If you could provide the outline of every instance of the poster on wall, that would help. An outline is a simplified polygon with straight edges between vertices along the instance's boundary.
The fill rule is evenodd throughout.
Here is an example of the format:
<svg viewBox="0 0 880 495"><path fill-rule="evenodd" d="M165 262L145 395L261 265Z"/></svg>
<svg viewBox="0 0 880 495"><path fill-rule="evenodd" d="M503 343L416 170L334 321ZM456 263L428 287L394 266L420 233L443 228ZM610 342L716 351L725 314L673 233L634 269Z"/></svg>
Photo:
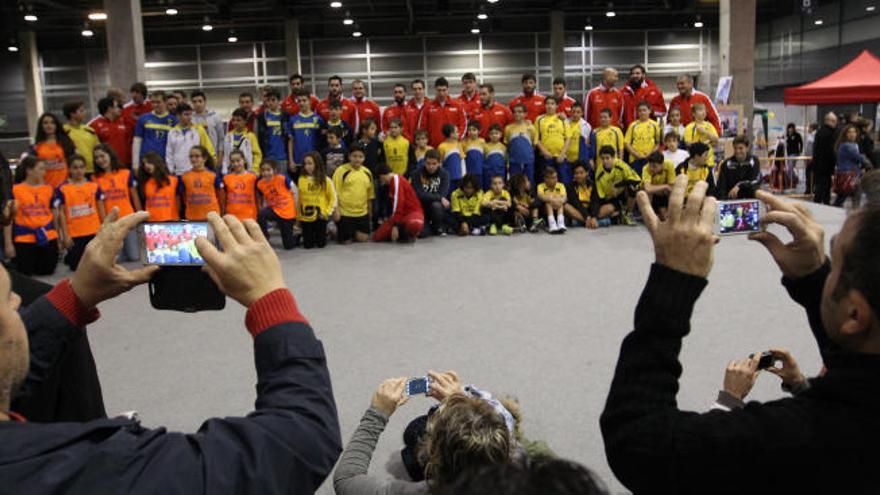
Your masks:
<svg viewBox="0 0 880 495"><path fill-rule="evenodd" d="M716 104L728 104L732 83L732 76L725 76L720 78L719 77L718 85L716 90L715 99Z"/></svg>
<svg viewBox="0 0 880 495"><path fill-rule="evenodd" d="M717 107L721 128L721 132L720 137L734 137L740 134L744 131L744 109L743 105L720 105Z"/></svg>

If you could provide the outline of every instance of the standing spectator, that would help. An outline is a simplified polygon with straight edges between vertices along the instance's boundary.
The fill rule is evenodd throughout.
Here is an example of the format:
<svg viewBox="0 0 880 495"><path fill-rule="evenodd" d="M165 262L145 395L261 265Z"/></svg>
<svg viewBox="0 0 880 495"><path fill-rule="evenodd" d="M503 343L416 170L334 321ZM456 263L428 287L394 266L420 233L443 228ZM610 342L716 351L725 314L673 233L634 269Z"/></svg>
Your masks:
<svg viewBox="0 0 880 495"><path fill-rule="evenodd" d="M60 120L53 113L45 113L38 119L38 126L35 132L35 144L28 150L28 154L35 156L43 161L42 166L45 171L43 181L54 189L64 182L67 178L68 161L75 152L74 144L63 130Z"/></svg>
<svg viewBox="0 0 880 495"><path fill-rule="evenodd" d="M412 144L414 140L414 134L417 129L413 127L409 127L413 122L417 122L418 116L411 116L407 114L419 111L406 103L406 90L405 85L401 83L396 83L393 88L393 101L390 105L386 107L382 113L381 126L382 133L387 136L389 131L390 123L396 119L400 120L401 126L402 136Z"/></svg>
<svg viewBox="0 0 880 495"><path fill-rule="evenodd" d="M798 132L794 123L790 123L786 126L785 145L785 153L786 157L793 157L800 156L804 150L804 144L802 136ZM786 176L794 178L796 173L795 168L798 160L788 159L785 162Z"/></svg>
<svg viewBox="0 0 880 495"><path fill-rule="evenodd" d="M715 128L717 134L721 134L721 129L720 122L717 111L710 97L704 93L694 88L693 79L689 74L684 74L677 77L676 86L679 94L674 97L669 104L669 108L678 107L681 114L681 123L686 126L694 120L692 112L693 104L700 103L705 107L707 113L706 118Z"/></svg>
<svg viewBox="0 0 880 495"><path fill-rule="evenodd" d="M424 80L416 79L411 82L411 88L413 96L407 103L408 108L410 111L405 114L405 118L404 127L412 129L413 137L415 139L415 133L420 129L425 129L425 118L427 113L427 109L430 105L430 100L426 98L426 84Z"/></svg>
<svg viewBox="0 0 880 495"><path fill-rule="evenodd" d="M553 95L557 98L558 104L557 109L560 116L566 119L571 118L571 108L576 102L576 100L567 94L567 87L565 79L562 77L555 77L552 83L553 87Z"/></svg>
<svg viewBox="0 0 880 495"><path fill-rule="evenodd" d="M522 89L522 93L510 101L508 105L512 112L518 104L524 105L526 109L526 117L530 122L534 123L537 118L545 113L545 97L537 92L536 85L537 87L536 75L529 73L523 75L521 79Z"/></svg>
<svg viewBox="0 0 880 495"><path fill-rule="evenodd" d="M254 110L254 100L253 95L249 92L244 92L239 95L238 101L239 103L239 109L243 110L245 114L245 124L248 131L253 132L255 131L256 119L256 113ZM227 126L227 132L232 131L234 127L231 118Z"/></svg>
<svg viewBox="0 0 880 495"><path fill-rule="evenodd" d="M835 132L838 122L837 116L833 112L829 112L825 115L822 126L816 132L813 154L814 199L816 203L825 204L830 204L832 180L836 162L835 139Z"/></svg>
<svg viewBox="0 0 880 495"><path fill-rule="evenodd" d="M337 75L329 76L328 83L328 95L325 99L321 100L315 110L321 117L325 121L330 121L330 107L332 102L337 101L342 105L340 116L342 120L348 123L353 131L356 127L357 112L355 105L348 99L343 96L342 91L342 78Z"/></svg>
<svg viewBox="0 0 880 495"><path fill-rule="evenodd" d="M211 141L204 127L193 123L193 111L189 104L181 102L178 106L179 114L179 122L169 131L165 154L165 161L170 173L179 177L190 171L192 167L190 158L193 147L200 146L204 148L211 157L212 165L217 156Z"/></svg>
<svg viewBox="0 0 880 495"><path fill-rule="evenodd" d="M478 91L476 78L475 74L471 72L467 72L461 76L462 88L463 88L458 100L466 112L468 119L471 119L476 112L481 103L480 95Z"/></svg>
<svg viewBox="0 0 880 495"><path fill-rule="evenodd" d="M145 84L141 82L137 82L131 85L130 92L131 100L124 104L122 108L122 117L127 126L131 129L135 128L138 120L142 115L146 115L153 110L152 101L147 98L148 92Z"/></svg>
<svg viewBox="0 0 880 495"><path fill-rule="evenodd" d="M139 166L141 158L148 152L157 152L161 157L165 157L168 134L177 123L178 119L166 111L165 104L166 93L161 90L156 90L151 93L150 97L153 110L139 118L135 127L132 149L133 166L136 170Z"/></svg>
<svg viewBox="0 0 880 495"><path fill-rule="evenodd" d="M609 67L603 70L603 79L601 84L587 92L584 98L585 114L585 118L593 129L600 127L600 113L606 108L611 111L611 125L621 128L622 122L622 116L624 108L624 97L622 92L615 87L619 77L618 71L613 68Z"/></svg>
<svg viewBox="0 0 880 495"><path fill-rule="evenodd" d="M420 237L424 238L430 235L440 235L444 234L446 210L450 208L449 195L449 173L441 167L441 159L440 154L437 150L431 149L426 151L424 159L425 165L418 169L412 183L421 203L425 218L425 225Z"/></svg>
<svg viewBox="0 0 880 495"><path fill-rule="evenodd" d="M86 108L84 102L80 101L74 101L63 104L63 112L68 122L62 127L74 144L76 152L85 159L86 167L86 174L91 174L94 172L93 151L95 146L100 143L97 135L94 129L84 123L86 119Z"/></svg>
<svg viewBox="0 0 880 495"><path fill-rule="evenodd" d="M257 117L257 135L260 147L265 159L273 160L278 166L276 173L283 174L287 173L289 154L289 116L280 109L280 92L274 88L267 88L265 108Z"/></svg>
<svg viewBox="0 0 880 495"><path fill-rule="evenodd" d="M425 225L424 216L420 200L413 187L407 179L398 174L392 172L387 165L381 164L376 173L381 184L388 191L388 198L392 206L387 219L373 234L373 241L380 242L388 241L395 242L402 241L415 242Z"/></svg>
<svg viewBox="0 0 880 495"><path fill-rule="evenodd" d="M466 129L466 114L460 103L448 95L449 84L445 77L441 77L436 80L434 85L435 93L435 99L430 101L423 119L423 126L429 133L429 144L436 148L446 140L443 130L444 126L448 124L453 125L458 136L463 136Z"/></svg>
<svg viewBox="0 0 880 495"><path fill-rule="evenodd" d="M754 198L756 192L759 188L762 179L759 160L750 153L749 139L742 134L733 140L734 155L722 162L719 166L717 185L718 198L723 200L730 199L737 199Z"/></svg>
<svg viewBox="0 0 880 495"><path fill-rule="evenodd" d="M360 80L354 80L351 85L352 91L352 96L351 101L355 108L355 121L353 125L353 131L357 134L362 123L369 119L378 123L381 119L381 112L379 106L373 101L366 97L366 90L364 82Z"/></svg>
<svg viewBox="0 0 880 495"><path fill-rule="evenodd" d="M513 122L513 115L511 109L495 100L495 89L493 85L488 83L480 84L479 93L480 104L475 108L473 116L470 120L474 120L480 123L480 137L487 140L490 126L497 125L503 130L508 125Z"/></svg>
<svg viewBox="0 0 880 495"><path fill-rule="evenodd" d="M857 119L856 124L860 134L858 143L860 152L871 160L874 151L874 140L871 133L872 123L870 120L861 117Z"/></svg>
<svg viewBox="0 0 880 495"><path fill-rule="evenodd" d="M12 199L15 203L14 223L3 226L5 254L8 259L14 259L16 269L26 275L49 275L54 273L58 261L59 241L57 210L52 204L55 188L45 182L46 169L44 159L33 156L26 156L15 169L15 184L12 188ZM68 159L72 163L76 157L82 159L74 154Z"/></svg>
<svg viewBox="0 0 880 495"><path fill-rule="evenodd" d="M834 177L834 191L836 195L834 206L842 207L847 198L852 197L853 203L853 209L858 209L861 195L859 187L859 180L862 174L862 169L873 167L870 161L859 149L858 144L860 136L858 127L854 124L847 124L839 135L835 145L835 149L837 153L837 162Z"/></svg>
<svg viewBox="0 0 880 495"><path fill-rule="evenodd" d="M133 128L129 127L121 117L121 109L118 102L112 97L108 96L98 101L98 108L100 115L90 121L89 125L95 132L100 142L111 147L115 153L119 162L126 166L131 167L131 143L133 136Z"/></svg>
<svg viewBox="0 0 880 495"><path fill-rule="evenodd" d="M200 90L195 90L191 95L191 103L193 110L193 122L204 127L211 141L218 158L223 155L223 143L226 132L226 128L220 116L216 111L208 109L206 104L207 98L205 93Z"/></svg>
<svg viewBox="0 0 880 495"><path fill-rule="evenodd" d="M289 94L283 101L281 105L283 111L290 116L295 115L301 111L297 102L297 97L296 93L301 89L305 89L303 77L299 73L289 76ZM317 111L320 101L314 94L309 94L312 111Z"/></svg>
<svg viewBox="0 0 880 495"><path fill-rule="evenodd" d="M630 68L630 79L623 89L624 105L623 124L627 126L634 121L638 119L637 107L640 102L646 101L650 104L651 110L651 119L658 119L666 114L666 107L664 97L662 91L652 80L648 79L645 68L641 64L636 64Z"/></svg>
<svg viewBox="0 0 880 495"><path fill-rule="evenodd" d="M818 129L818 124L814 122L809 124L804 146L804 155L811 157L807 162L805 170L805 194L811 194L813 191L813 181L814 175L813 166L814 162L813 157L814 146L816 133Z"/></svg>

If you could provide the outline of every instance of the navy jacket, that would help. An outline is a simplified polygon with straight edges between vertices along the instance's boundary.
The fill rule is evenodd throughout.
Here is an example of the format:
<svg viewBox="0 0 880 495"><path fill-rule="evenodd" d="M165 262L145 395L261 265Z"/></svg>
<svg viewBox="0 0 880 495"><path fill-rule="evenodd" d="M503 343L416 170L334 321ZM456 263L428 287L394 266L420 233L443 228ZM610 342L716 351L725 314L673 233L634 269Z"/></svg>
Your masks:
<svg viewBox="0 0 880 495"><path fill-rule="evenodd" d="M248 327L255 336L254 351L258 379L255 411L244 417L207 419L195 434L169 432L164 428L146 429L133 419L102 419L84 423L39 424L10 421L0 422L0 494L74 493L107 494L138 493L235 494L313 493L331 471L342 449L338 421L323 347L299 313L289 292L283 289L266 296L268 305L289 310L286 321L258 329L260 323L285 320L250 314L263 300L257 302L248 313ZM59 359L66 343L79 331L51 301L51 293L22 310L31 341L31 368L21 393L28 394L37 389Z"/></svg>

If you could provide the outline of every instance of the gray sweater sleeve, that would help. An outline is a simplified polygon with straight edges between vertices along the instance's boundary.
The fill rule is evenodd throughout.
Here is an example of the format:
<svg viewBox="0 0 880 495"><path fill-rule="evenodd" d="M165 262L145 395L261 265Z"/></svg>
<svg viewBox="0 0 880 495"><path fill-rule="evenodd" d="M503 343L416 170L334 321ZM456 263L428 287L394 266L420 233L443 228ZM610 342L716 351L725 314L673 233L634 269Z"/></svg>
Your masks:
<svg viewBox="0 0 880 495"><path fill-rule="evenodd" d="M341 455L333 480L335 492L339 495L396 495L423 494L427 493L427 485L423 483L410 482L399 480L383 480L371 477L367 474L371 459L379 438L388 422L388 417L383 413L372 407L365 412L358 427Z"/></svg>

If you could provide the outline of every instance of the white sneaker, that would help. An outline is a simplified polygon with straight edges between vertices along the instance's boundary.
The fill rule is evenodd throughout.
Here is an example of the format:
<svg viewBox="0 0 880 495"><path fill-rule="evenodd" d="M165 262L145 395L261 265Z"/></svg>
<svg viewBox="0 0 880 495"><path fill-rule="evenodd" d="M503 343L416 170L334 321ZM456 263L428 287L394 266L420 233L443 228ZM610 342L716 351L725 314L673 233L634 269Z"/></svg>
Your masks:
<svg viewBox="0 0 880 495"><path fill-rule="evenodd" d="M482 235L482 231L481 228L476 227L478 228L473 228L470 233L473 236L478 236Z"/></svg>
<svg viewBox="0 0 880 495"><path fill-rule="evenodd" d="M565 223L564 217L560 215L557 219L557 226L559 231L563 233L567 230Z"/></svg>
<svg viewBox="0 0 880 495"><path fill-rule="evenodd" d="M559 229L559 228L555 220L552 216L548 218L548 232L552 234L558 233Z"/></svg>

